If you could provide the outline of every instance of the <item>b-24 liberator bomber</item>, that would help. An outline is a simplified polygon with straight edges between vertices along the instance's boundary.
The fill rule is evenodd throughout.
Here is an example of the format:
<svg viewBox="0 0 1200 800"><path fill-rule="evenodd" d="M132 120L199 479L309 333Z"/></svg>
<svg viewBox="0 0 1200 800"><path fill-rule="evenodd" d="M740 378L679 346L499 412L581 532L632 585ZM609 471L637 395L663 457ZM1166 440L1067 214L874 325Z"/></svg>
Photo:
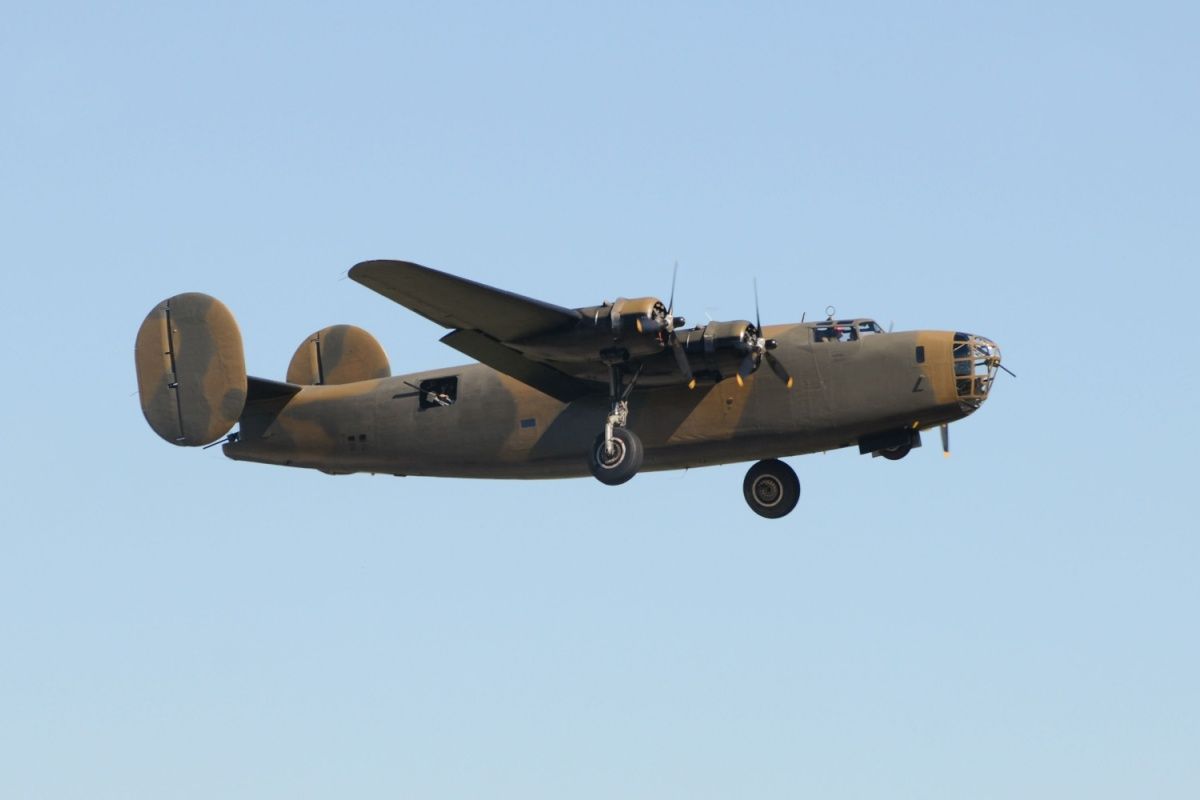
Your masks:
<svg viewBox="0 0 1200 800"><path fill-rule="evenodd" d="M348 277L451 331L440 340L479 363L394 376L381 344L363 329L342 323L317 331L299 344L282 382L247 375L238 323L223 303L203 293L178 294L156 305L136 335L135 358L142 411L151 428L166 441L187 447L222 443L225 455L235 460L317 469L330 474L371 473L420 476L541 479L591 475L607 485L622 485L641 470L671 470L754 460L743 481L743 497L754 512L773 519L792 511L800 497L800 483L785 457L858 445L859 452L898 461L921 444L921 432L940 427L943 450L948 453L948 424L975 412L988 396L1001 363L998 346L982 336L950 331L886 332L872 319L835 319L764 326L757 320L714 321L688 328L669 302L650 297L617 300L583 308L560 307L408 262L379 260L359 263Z"/></svg>

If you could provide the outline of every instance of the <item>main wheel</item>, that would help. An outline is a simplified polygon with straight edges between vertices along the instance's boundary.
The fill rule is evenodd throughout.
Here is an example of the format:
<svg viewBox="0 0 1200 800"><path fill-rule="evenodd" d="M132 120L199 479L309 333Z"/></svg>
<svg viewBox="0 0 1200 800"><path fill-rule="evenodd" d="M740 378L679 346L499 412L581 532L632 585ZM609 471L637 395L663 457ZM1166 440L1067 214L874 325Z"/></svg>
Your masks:
<svg viewBox="0 0 1200 800"><path fill-rule="evenodd" d="M614 428L611 453L606 447L604 434L598 436L589 455L589 466L593 475L602 483L615 486L630 480L640 468L643 462L644 452L641 440L635 433L624 428Z"/></svg>
<svg viewBox="0 0 1200 800"><path fill-rule="evenodd" d="M773 459L758 462L749 469L744 480L743 487L744 496L747 503L754 512L766 518L781 518L793 510L800 497L800 483L793 469L784 462Z"/></svg>
<svg viewBox="0 0 1200 800"><path fill-rule="evenodd" d="M897 461L908 455L912 448L910 444L907 444L881 450L880 449L879 454L889 460Z"/></svg>

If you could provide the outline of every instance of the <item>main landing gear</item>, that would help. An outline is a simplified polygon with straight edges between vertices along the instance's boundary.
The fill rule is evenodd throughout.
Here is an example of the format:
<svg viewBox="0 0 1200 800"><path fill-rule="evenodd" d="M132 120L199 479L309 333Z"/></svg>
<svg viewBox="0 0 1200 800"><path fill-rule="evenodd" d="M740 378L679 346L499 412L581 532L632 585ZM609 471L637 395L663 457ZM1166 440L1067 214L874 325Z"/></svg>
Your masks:
<svg viewBox="0 0 1200 800"><path fill-rule="evenodd" d="M792 511L798 502L801 490L799 481L793 469L785 463L776 459L758 461L748 471L743 483L743 491L746 502L754 512L766 518L774 519L783 517Z"/></svg>
<svg viewBox="0 0 1200 800"><path fill-rule="evenodd" d="M605 434L598 435L590 453L589 464L592 474L601 482L611 486L619 485L629 480L636 474L642 463L644 455L642 442L636 434L622 427L612 429L611 438L606 441Z"/></svg>
<svg viewBox="0 0 1200 800"><path fill-rule="evenodd" d="M641 366L634 374L628 385L622 388L622 378L619 366L610 366L610 412L606 420L604 432L597 437L589 454L589 466L592 473L599 481L608 485L619 485L631 479L643 465L644 449L639 437L625 427L628 415L628 399L641 372Z"/></svg>
<svg viewBox="0 0 1200 800"><path fill-rule="evenodd" d="M639 437L626 427L628 416L628 399L641 372L640 366L624 387L621 369L614 364L610 369L610 410L605 422L604 431L597 436L589 452L589 468L594 477L604 484L614 486L625 483L635 476L642 465L644 457L644 447ZM748 470L743 485L744 497L751 510L763 517L772 519L784 517L794 509L800 497L800 483L793 469L785 463L776 459L758 461Z"/></svg>

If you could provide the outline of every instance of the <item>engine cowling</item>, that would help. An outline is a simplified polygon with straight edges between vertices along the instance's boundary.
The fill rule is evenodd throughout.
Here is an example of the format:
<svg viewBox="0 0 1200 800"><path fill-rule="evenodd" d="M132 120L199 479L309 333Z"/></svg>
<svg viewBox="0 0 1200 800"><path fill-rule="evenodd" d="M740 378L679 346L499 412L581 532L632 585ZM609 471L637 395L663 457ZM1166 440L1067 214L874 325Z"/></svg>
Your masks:
<svg viewBox="0 0 1200 800"><path fill-rule="evenodd" d="M646 297L628 299L624 298L598 306L577 309L581 319L570 330L558 330L510 343L523 353L538 358L568 362L601 360L617 362L629 359L640 359L660 353L668 347L670 332L677 321L671 317L665 304L657 298Z"/></svg>
<svg viewBox="0 0 1200 800"><path fill-rule="evenodd" d="M753 323L745 320L713 321L702 327L676 332L677 337L695 374L699 377L707 377L718 381L736 375L748 356L753 356L756 344L759 340L759 332ZM753 365L756 370L758 365L756 360Z"/></svg>
<svg viewBox="0 0 1200 800"><path fill-rule="evenodd" d="M656 297L619 299L610 306L610 326L612 343L628 351L631 357L645 357L662 351L666 346L666 335L671 326L666 306Z"/></svg>

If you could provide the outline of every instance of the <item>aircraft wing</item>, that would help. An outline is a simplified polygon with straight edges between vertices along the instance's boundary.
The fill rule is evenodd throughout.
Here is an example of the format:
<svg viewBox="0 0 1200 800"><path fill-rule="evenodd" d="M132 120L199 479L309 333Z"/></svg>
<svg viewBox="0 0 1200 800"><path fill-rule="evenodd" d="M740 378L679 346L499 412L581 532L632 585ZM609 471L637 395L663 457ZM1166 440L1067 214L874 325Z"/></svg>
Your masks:
<svg viewBox="0 0 1200 800"><path fill-rule="evenodd" d="M348 272L352 279L444 327L454 329L442 339L444 343L485 364L563 402L569 402L594 390L593 384L568 375L549 365L528 358L504 343L572 327L581 319L577 311L536 300L408 262L377 260L359 263Z"/></svg>
<svg viewBox="0 0 1200 800"><path fill-rule="evenodd" d="M479 331L500 342L508 342L574 325L581 318L577 311L525 297L409 262L385 260L358 263L349 272L350 278L446 328Z"/></svg>
<svg viewBox="0 0 1200 800"><path fill-rule="evenodd" d="M441 341L470 357L565 403L595 391L595 384L575 378L544 364L531 360L519 352L477 331L459 329L444 336Z"/></svg>

